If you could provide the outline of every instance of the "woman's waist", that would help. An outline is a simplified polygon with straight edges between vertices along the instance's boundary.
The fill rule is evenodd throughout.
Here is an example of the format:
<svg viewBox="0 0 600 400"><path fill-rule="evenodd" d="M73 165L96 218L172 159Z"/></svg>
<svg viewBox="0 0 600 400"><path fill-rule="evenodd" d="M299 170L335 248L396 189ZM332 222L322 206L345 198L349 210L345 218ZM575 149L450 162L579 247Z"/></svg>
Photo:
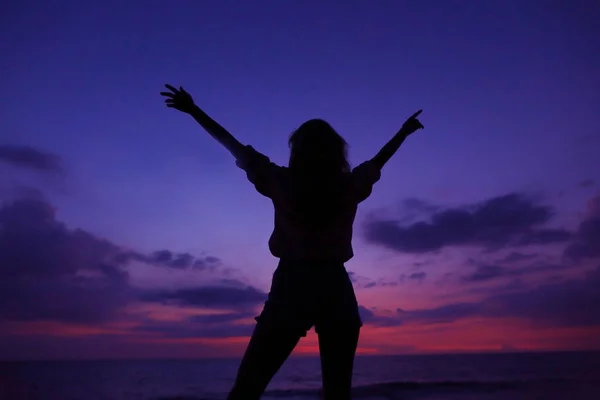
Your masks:
<svg viewBox="0 0 600 400"><path fill-rule="evenodd" d="M279 258L278 268L287 269L300 269L304 270L311 269L322 271L341 270L345 270L345 263L335 258L328 259L324 257L296 256L285 256L285 255Z"/></svg>
<svg viewBox="0 0 600 400"><path fill-rule="evenodd" d="M293 247L313 249L320 251L324 251L340 249L351 247L352 239L352 230L344 229L325 229L321 230L317 228L313 229L292 229L286 226L275 226L270 239L288 247Z"/></svg>
<svg viewBox="0 0 600 400"><path fill-rule="evenodd" d="M323 286L330 287L337 286L350 278L343 262L327 261L311 259L287 258L281 258L274 274L274 279L277 280L281 279L302 287L310 287L315 288Z"/></svg>
<svg viewBox="0 0 600 400"><path fill-rule="evenodd" d="M272 254L289 265L309 265L313 268L318 268L331 267L336 265L341 266L353 257L353 251L351 243L338 244L334 245L330 244L319 244L294 241L281 240L273 235L268 244Z"/></svg>

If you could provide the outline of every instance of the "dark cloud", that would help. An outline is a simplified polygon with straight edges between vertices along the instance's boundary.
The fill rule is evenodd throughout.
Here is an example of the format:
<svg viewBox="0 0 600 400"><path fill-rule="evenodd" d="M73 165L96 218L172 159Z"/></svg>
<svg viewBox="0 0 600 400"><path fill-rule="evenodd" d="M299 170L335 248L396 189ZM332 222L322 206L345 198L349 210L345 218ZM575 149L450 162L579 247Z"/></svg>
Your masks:
<svg viewBox="0 0 600 400"><path fill-rule="evenodd" d="M516 278L509 281L498 284L490 285L480 285L472 286L454 293L447 293L434 296L436 299L445 300L456 298L464 298L465 295L469 296L473 295L486 298L493 295L504 294L519 292L530 289L530 285L527 284L521 279ZM557 281L563 281L562 277Z"/></svg>
<svg viewBox="0 0 600 400"><path fill-rule="evenodd" d="M155 252L144 260L147 262L177 269L183 269L192 268L200 270L204 270L207 269L212 271L222 263L218 257L208 256L201 258L197 258L188 253L174 253L168 250L161 250Z"/></svg>
<svg viewBox="0 0 600 400"><path fill-rule="evenodd" d="M62 173L63 171L62 161L60 157L54 154L44 152L29 146L5 145L0 145L0 161L16 167L26 168L41 171L56 173Z"/></svg>
<svg viewBox="0 0 600 400"><path fill-rule="evenodd" d="M355 287L362 288L371 288L376 286L378 282L376 282L370 278L363 276L358 275L354 272L353 271L349 271L348 273L351 281L352 281Z"/></svg>
<svg viewBox="0 0 600 400"><path fill-rule="evenodd" d="M56 320L72 322L91 322L111 319L126 304L133 298L129 289L128 275L115 258L119 251L118 247L107 241L94 236L82 230L70 230L55 219L55 212L51 205L38 198L18 200L4 205L0 210L0 318L15 320Z"/></svg>
<svg viewBox="0 0 600 400"><path fill-rule="evenodd" d="M227 278L222 278L218 281L222 286L234 287L243 289L249 286L245 283L237 279Z"/></svg>
<svg viewBox="0 0 600 400"><path fill-rule="evenodd" d="M168 290L146 291L140 295L141 300L148 302L156 302L181 306L205 307L209 308L226 309L234 308L239 309L255 307L265 301L267 296L266 293L251 286L239 287L213 286L178 289L174 290Z"/></svg>
<svg viewBox="0 0 600 400"><path fill-rule="evenodd" d="M502 293L492 295L479 302L454 303L434 308L406 311L399 309L394 317L388 317L403 323L448 323L465 318L476 317L499 318L521 318L539 326L550 327L596 327L600 326L600 293L600 267L587 273L583 278L545 284L529 289Z"/></svg>
<svg viewBox="0 0 600 400"><path fill-rule="evenodd" d="M557 243L564 243L568 241L572 238L572 233L564 229L539 229L537 230L533 230L521 236L521 240L513 244L517 246L542 245Z"/></svg>
<svg viewBox="0 0 600 400"><path fill-rule="evenodd" d="M502 313L508 316L514 316L536 321L548 326L600 326L600 289L600 266L580 278L538 286L532 290L491 297L484 302L487 314Z"/></svg>
<svg viewBox="0 0 600 400"><path fill-rule="evenodd" d="M413 261L412 266L418 268L431 264L431 261L426 262L420 261L418 262L414 262Z"/></svg>
<svg viewBox="0 0 600 400"><path fill-rule="evenodd" d="M588 207L588 213L583 221L579 225L576 231L574 239L565 250L565 255L572 260L579 261L587 259L591 259L600 258L600 194L590 200Z"/></svg>
<svg viewBox="0 0 600 400"><path fill-rule="evenodd" d="M514 263L518 262L532 259L538 257L537 253L530 254L526 254L518 252L512 252L505 257L496 261L498 263Z"/></svg>
<svg viewBox="0 0 600 400"><path fill-rule="evenodd" d="M367 308L361 305L359 307L359 312L360 316L363 321L363 322L367 322L374 318L375 316L374 312Z"/></svg>
<svg viewBox="0 0 600 400"><path fill-rule="evenodd" d="M416 273L412 273L407 276L407 279L419 282L420 283L426 279L427 275L425 272L414 272Z"/></svg>
<svg viewBox="0 0 600 400"><path fill-rule="evenodd" d="M81 229L69 229L62 223L56 220L55 209L36 191L31 196L4 203L0 208L0 319L17 321L38 320L51 320L75 323L91 323L111 320L118 318L124 307L132 301L137 301L139 293L131 287L126 267L133 261L175 268L191 267L202 269L215 267L220 261L214 257L196 258L188 254L175 254L166 250L148 255L130 251L125 252L118 246ZM173 293L163 294L164 299L178 300L185 305L234 305L245 301L254 304L265 294L252 288L239 289L209 287L198 289L188 289Z"/></svg>
<svg viewBox="0 0 600 400"><path fill-rule="evenodd" d="M363 324L374 325L374 326L385 327L397 326L402 325L402 321L395 316L378 315L374 313L373 309L369 309L363 306L359 306L359 313Z"/></svg>
<svg viewBox="0 0 600 400"><path fill-rule="evenodd" d="M494 265L482 265L477 267L476 271L475 271L470 274L463 277L463 280L467 282L476 282L485 281L497 278L503 276L505 272L505 268L500 266Z"/></svg>
<svg viewBox="0 0 600 400"><path fill-rule="evenodd" d="M427 216L441 209L440 205L435 205L428 202L424 200L412 197L404 199L400 201L399 207L399 211L402 216L398 221L398 223L403 224L409 224L425 216ZM373 217L377 214L372 214L369 216Z"/></svg>
<svg viewBox="0 0 600 400"><path fill-rule="evenodd" d="M254 327L254 323L240 323L240 320L254 317L256 314L249 312L240 312L238 313L215 314L192 316L183 321L172 322L168 321L158 321L148 320L136 326L135 331L147 333L153 333L165 338L223 338L245 336L250 336Z"/></svg>
<svg viewBox="0 0 600 400"><path fill-rule="evenodd" d="M157 334L162 337L171 338L222 338L240 336L250 336L254 327L254 323L243 322L246 320L255 317L256 313L251 310L242 310L233 312L206 314L191 316L182 321L164 321L146 320L137 325L135 330L140 332Z"/></svg>
<svg viewBox="0 0 600 400"><path fill-rule="evenodd" d="M395 287L399 285L399 281L391 280L387 280L381 279L378 283L377 281L377 286L382 287Z"/></svg>
<svg viewBox="0 0 600 400"><path fill-rule="evenodd" d="M566 265L556 264L536 264L520 267L509 267L500 265L480 264L476 266L475 270L462 277L462 281L468 283L489 281L502 278L512 278L521 277L538 273L543 272L564 270L568 268Z"/></svg>
<svg viewBox="0 0 600 400"><path fill-rule="evenodd" d="M194 323L207 324L218 324L229 323L237 321L245 318L254 317L254 313L248 312L228 312L230 313L216 314L210 314L193 316L188 319Z"/></svg>
<svg viewBox="0 0 600 400"><path fill-rule="evenodd" d="M407 209L427 213L431 213L437 211L440 207L427 202L421 199L415 198L407 198L402 201L402 206Z"/></svg>
<svg viewBox="0 0 600 400"><path fill-rule="evenodd" d="M213 272L222 265L220 258L212 256L196 257L188 253L175 253L169 250L158 250L148 255L133 251L125 251L118 254L115 258L120 262L127 263L131 261L135 261L162 267L166 267L176 269L192 269L200 271L206 271ZM225 269L221 272L225 273Z"/></svg>
<svg viewBox="0 0 600 400"><path fill-rule="evenodd" d="M236 353L223 353L225 349L220 346L215 347L214 344L195 342L192 347L184 341L170 340L160 342L160 334L154 335L158 340L133 340L131 335L101 333L103 334L69 335L59 336L50 334L44 335L9 335L0 337L0 359L5 360L99 360L109 357L117 357L121 359L146 359L150 357L157 359L168 359L198 357L221 357L226 354L232 356ZM34 396L28 398L64 399L64 396L54 395L44 392L43 396ZM0 394L6 394L6 374L2 374L3 386L0 390ZM7 395L2 399L23 399L21 395L11 396ZM152 336L151 332L146 333L137 331L131 333L139 333L138 337L143 336ZM32 393L27 389L25 393ZM24 393L20 390L15 393Z"/></svg>
<svg viewBox="0 0 600 400"><path fill-rule="evenodd" d="M520 194L513 193L488 200L476 205L447 209L431 213L429 220L416 222L408 225L402 225L398 221L372 218L365 224L365 237L369 241L403 253L423 253L436 251L448 246L478 246L493 250L508 246L520 246L536 244L545 244L566 242L572 235L567 230L543 228L543 225L549 222L554 214L552 209Z"/></svg>
<svg viewBox="0 0 600 400"><path fill-rule="evenodd" d="M407 274L401 274L398 279L397 281L389 282L385 284L379 284L382 286L396 286L397 284L404 283L408 283L415 282L420 284L421 283L426 279L427 275L427 273L426 273L422 271L418 272L415 272Z"/></svg>
<svg viewBox="0 0 600 400"><path fill-rule="evenodd" d="M595 183L596 182L592 179L586 179L579 182L578 186L582 188L587 188L592 187Z"/></svg>
<svg viewBox="0 0 600 400"><path fill-rule="evenodd" d="M400 283L407 282L405 283L412 282L422 283L428 275L424 272L416 272L408 274L402 274L398 279L394 279L390 280L383 278L376 281L370 278L356 275L353 271L349 271L349 275L351 280L356 288L366 289L376 287L393 287L398 286Z"/></svg>

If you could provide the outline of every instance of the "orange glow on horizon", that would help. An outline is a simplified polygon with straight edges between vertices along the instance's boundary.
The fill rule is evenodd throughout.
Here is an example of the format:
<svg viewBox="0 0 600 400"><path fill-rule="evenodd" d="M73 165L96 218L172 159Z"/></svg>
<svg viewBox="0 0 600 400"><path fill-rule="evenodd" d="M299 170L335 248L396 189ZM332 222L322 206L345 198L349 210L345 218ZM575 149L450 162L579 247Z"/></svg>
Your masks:
<svg viewBox="0 0 600 400"><path fill-rule="evenodd" d="M373 355L435 353L476 352L589 350L600 349L600 328L558 328L550 329L534 326L521 320L511 319L466 319L447 324L411 325L392 327L378 327L366 325L362 330L356 355ZM138 332L131 330L137 326L135 322L112 323L101 326L89 326L49 322L23 322L4 325L2 332L12 335L37 336L50 336L83 340L87 337L119 337L127 343L148 349L144 356L151 358L153 354L162 354L168 349L174 349L176 357L238 357L242 355L249 340L249 336L242 336L223 338L171 338L162 336L159 332ZM319 354L318 337L312 329L306 337L301 339L293 354L301 356L315 356Z"/></svg>

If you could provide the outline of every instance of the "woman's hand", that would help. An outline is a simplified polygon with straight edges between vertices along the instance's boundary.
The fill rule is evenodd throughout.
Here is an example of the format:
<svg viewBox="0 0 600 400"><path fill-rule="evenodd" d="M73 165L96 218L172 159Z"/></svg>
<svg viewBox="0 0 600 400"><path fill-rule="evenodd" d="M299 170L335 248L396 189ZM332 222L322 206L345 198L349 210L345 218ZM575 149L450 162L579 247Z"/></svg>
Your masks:
<svg viewBox="0 0 600 400"><path fill-rule="evenodd" d="M402 126L401 131L407 135L409 135L420 129L424 128L423 124L416 118L422 113L422 110L419 110L406 120L406 121Z"/></svg>
<svg viewBox="0 0 600 400"><path fill-rule="evenodd" d="M206 114L203 110L196 106L191 95L185 91L182 86L178 89L168 84L165 85L169 92L160 92L161 95L165 97L165 102L168 107L173 108L190 115L214 138L224 146L237 158L245 150L245 146L243 145L232 135L228 131Z"/></svg>
<svg viewBox="0 0 600 400"><path fill-rule="evenodd" d="M165 102L167 106L189 114L194 110L195 106L192 96L188 93L180 86L179 90L172 86L166 83L165 87L171 91L169 92L161 92L160 94L166 98Z"/></svg>

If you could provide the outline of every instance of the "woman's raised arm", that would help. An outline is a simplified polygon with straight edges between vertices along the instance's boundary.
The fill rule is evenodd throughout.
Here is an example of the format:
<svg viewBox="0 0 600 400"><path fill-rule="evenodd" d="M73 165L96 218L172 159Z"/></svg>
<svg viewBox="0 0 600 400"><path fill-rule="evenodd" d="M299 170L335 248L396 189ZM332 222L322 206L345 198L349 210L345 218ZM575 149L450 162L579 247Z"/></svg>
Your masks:
<svg viewBox="0 0 600 400"><path fill-rule="evenodd" d="M245 148L234 136L218 123L209 116L195 104L192 96L181 87L178 89L168 84L165 85L169 92L161 92L160 94L165 97L165 102L167 106L188 114L192 116L209 134L225 147L238 159Z"/></svg>
<svg viewBox="0 0 600 400"><path fill-rule="evenodd" d="M381 169L397 151L406 138L411 134L418 130L424 128L423 124L416 118L423 110L419 110L409 118L407 120L393 138L389 140L370 162L377 167Z"/></svg>

